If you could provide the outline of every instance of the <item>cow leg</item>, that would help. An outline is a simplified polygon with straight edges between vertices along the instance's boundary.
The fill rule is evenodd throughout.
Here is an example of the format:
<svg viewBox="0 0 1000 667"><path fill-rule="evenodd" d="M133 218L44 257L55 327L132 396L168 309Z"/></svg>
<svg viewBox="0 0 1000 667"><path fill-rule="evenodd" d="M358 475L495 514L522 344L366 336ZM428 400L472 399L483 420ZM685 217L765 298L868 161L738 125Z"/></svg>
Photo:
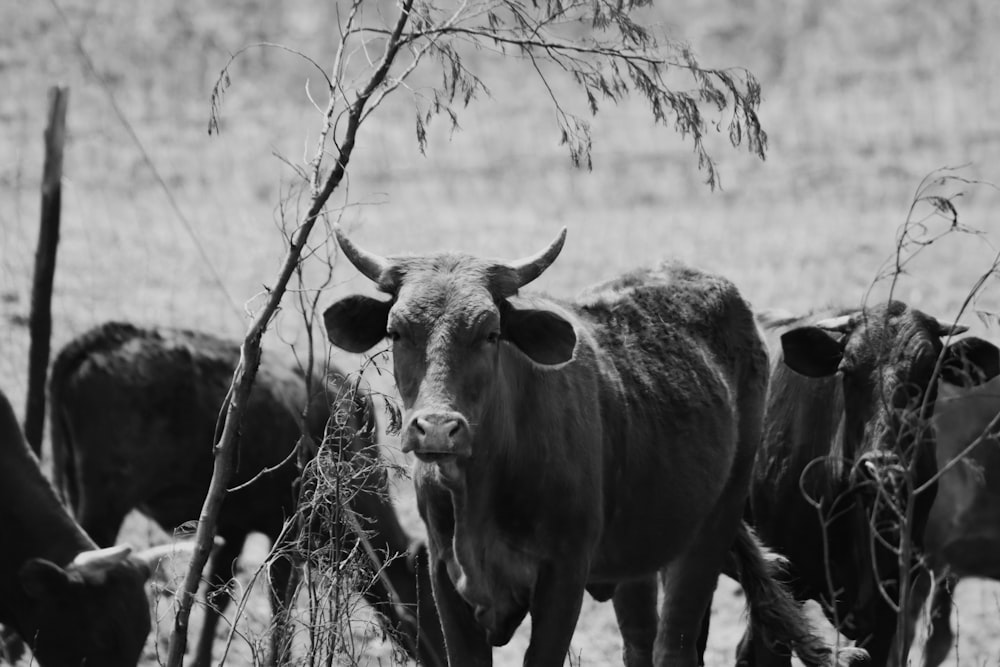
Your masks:
<svg viewBox="0 0 1000 667"><path fill-rule="evenodd" d="M685 552L675 559L659 572L664 593L654 651L654 664L659 666L684 667L697 667L702 657L699 653L707 643L705 619L709 613L717 582L740 521L739 503L723 501L713 517L705 522ZM725 511L730 504L735 505L734 511Z"/></svg>
<svg viewBox="0 0 1000 667"><path fill-rule="evenodd" d="M953 591L958 581L957 577L949 573L945 573L935 578L930 610L930 632L925 645L924 656L924 667L937 667L944 662L954 643L954 634L952 630L950 621L953 604Z"/></svg>
<svg viewBox="0 0 1000 667"><path fill-rule="evenodd" d="M673 561L661 572L664 594L661 616L654 649L654 665L666 667L696 667L699 662L698 650L704 617L708 610L714 592L720 565L711 557L710 552L696 546Z"/></svg>
<svg viewBox="0 0 1000 667"><path fill-rule="evenodd" d="M202 626L195 652L194 667L209 667L212 663L212 654L216 631L221 614L229 604L230 598L226 589L232 576L235 564L242 549L245 535L240 538L224 536L225 543L210 555L208 584L206 592L206 602Z"/></svg>
<svg viewBox="0 0 1000 667"><path fill-rule="evenodd" d="M524 660L525 667L562 667L566 658L582 605L589 562L578 563L567 562L556 565L550 564L542 570L537 579L530 606L531 620L531 636Z"/></svg>
<svg viewBox="0 0 1000 667"><path fill-rule="evenodd" d="M619 627L624 643L623 660L626 667L652 667L653 646L655 641L657 628L657 583L655 577L645 580L619 583L614 590L613 603Z"/></svg>
<svg viewBox="0 0 1000 667"><path fill-rule="evenodd" d="M431 555L431 580L433 592L442 624L449 663L453 667L488 667L492 665L492 648L487 639L485 629L476 621L472 609L456 591L448 575L445 563Z"/></svg>
<svg viewBox="0 0 1000 667"><path fill-rule="evenodd" d="M713 511L699 529L685 551L660 571L664 594L654 652L654 664L675 667L697 667L701 662L707 641L707 627L705 619L709 613L719 574L724 571L735 571L736 567L730 560L730 552L735 542L742 516L745 502L744 482L749 470L747 460L741 460L738 472L734 471L730 484Z"/></svg>
<svg viewBox="0 0 1000 667"><path fill-rule="evenodd" d="M706 665L704 657L706 652L711 623L712 602L711 598L703 618L697 645L698 666ZM739 582L739 567L733 552L729 551L724 562L722 573L734 581ZM749 641L749 634L746 634L737 649L737 656L742 655L744 642ZM749 502L744 511L744 521L750 524L749 511ZM753 663L747 663L741 667L744 667Z"/></svg>

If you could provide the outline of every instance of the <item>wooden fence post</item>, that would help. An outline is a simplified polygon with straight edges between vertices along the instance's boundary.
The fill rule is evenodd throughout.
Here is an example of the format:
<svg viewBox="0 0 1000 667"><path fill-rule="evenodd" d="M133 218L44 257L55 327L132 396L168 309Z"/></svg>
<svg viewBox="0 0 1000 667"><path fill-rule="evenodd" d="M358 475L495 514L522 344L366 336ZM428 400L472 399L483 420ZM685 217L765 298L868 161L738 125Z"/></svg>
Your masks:
<svg viewBox="0 0 1000 667"><path fill-rule="evenodd" d="M45 151L42 186L40 227L35 259L29 326L30 340L27 399L24 428L26 437L34 453L40 457L45 415L45 388L49 358L52 322L51 305L61 213L61 185L66 116L69 90L64 86L54 86L49 89L48 120L44 135Z"/></svg>

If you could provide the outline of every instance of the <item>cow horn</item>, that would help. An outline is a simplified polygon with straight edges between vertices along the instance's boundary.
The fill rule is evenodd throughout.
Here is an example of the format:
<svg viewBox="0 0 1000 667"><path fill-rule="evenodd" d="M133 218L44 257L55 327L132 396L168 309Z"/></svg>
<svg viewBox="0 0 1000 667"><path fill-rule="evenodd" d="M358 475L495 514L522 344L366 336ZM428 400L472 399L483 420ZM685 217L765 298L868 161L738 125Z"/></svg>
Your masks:
<svg viewBox="0 0 1000 667"><path fill-rule="evenodd" d="M190 558L193 555L196 544L194 540L186 540L177 542L164 544L146 548L141 551L133 555L135 559L152 568L156 567L162 559L170 557L186 557Z"/></svg>
<svg viewBox="0 0 1000 667"><path fill-rule="evenodd" d="M938 329L937 334L939 336L945 336L962 334L969 330L968 326L958 324L957 322L943 322L939 320L935 320Z"/></svg>
<svg viewBox="0 0 1000 667"><path fill-rule="evenodd" d="M377 283L389 265L388 259L369 252L358 246L346 236L339 224L334 224L334 231L339 245L347 259L364 275L372 281Z"/></svg>
<svg viewBox="0 0 1000 667"><path fill-rule="evenodd" d="M77 573L85 582L98 584L103 582L107 572L116 567L126 559L131 552L131 547L126 544L110 547L85 551L78 554L66 569L67 573Z"/></svg>
<svg viewBox="0 0 1000 667"><path fill-rule="evenodd" d="M821 329L845 333L853 329L854 324L852 315L844 315L836 317L821 320L815 323L814 326Z"/></svg>
<svg viewBox="0 0 1000 667"><path fill-rule="evenodd" d="M555 240L551 242L547 248L534 255L507 264L517 274L517 283L519 287L526 285L535 279L550 266L560 253L564 244L568 228L564 226Z"/></svg>
<svg viewBox="0 0 1000 667"><path fill-rule="evenodd" d="M197 542L192 538L146 548L131 556L132 561L143 568L148 578L158 571L161 561L167 558L176 557L181 557L189 559L193 557ZM225 544L225 539L215 535L212 552L215 552Z"/></svg>

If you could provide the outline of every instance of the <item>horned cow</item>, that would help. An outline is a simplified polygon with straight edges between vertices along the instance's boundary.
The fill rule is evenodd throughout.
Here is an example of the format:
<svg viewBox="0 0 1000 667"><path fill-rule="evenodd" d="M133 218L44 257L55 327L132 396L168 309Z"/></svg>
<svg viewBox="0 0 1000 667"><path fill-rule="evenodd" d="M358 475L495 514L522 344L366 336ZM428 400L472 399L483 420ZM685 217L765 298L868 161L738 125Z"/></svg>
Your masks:
<svg viewBox="0 0 1000 667"><path fill-rule="evenodd" d="M504 262L454 252L384 258L360 248L337 229L338 242L348 260L390 298L347 296L329 307L324 316L331 343L351 352L365 352L387 337L391 341L395 378L404 408L402 447L415 455L414 477L420 513L428 528L432 580L452 667L492 664L491 645L504 645L529 611L533 622L524 665L563 665L586 589L600 600L612 598L624 640L627 665L697 665L695 640L722 564L732 554L747 586L751 622L766 638L792 642L807 665L826 661L829 651L814 638L788 594L771 578L760 545L741 519L760 431L767 379L767 356L749 307L729 281L675 263L636 271L592 288L570 303L518 292L554 262L564 243L565 231L544 251L523 260ZM656 573L667 591L657 618Z"/></svg>
<svg viewBox="0 0 1000 667"><path fill-rule="evenodd" d="M1000 352L991 343L972 337L943 342L966 328L939 320L896 300L861 310L818 314L768 325L768 336L777 339L765 416L762 446L755 463L750 498L752 521L763 541L790 560L789 582L798 598L819 600L841 632L865 645L875 666L888 664L896 637L898 586L901 576L897 551L912 539L911 566L916 563L935 494L934 476L937 470L934 431L931 422L937 400L937 377L948 383L980 383L1000 373ZM759 638L742 642L741 658L748 664L788 664L788 658ZM913 509L905 533L901 521L911 500Z"/></svg>

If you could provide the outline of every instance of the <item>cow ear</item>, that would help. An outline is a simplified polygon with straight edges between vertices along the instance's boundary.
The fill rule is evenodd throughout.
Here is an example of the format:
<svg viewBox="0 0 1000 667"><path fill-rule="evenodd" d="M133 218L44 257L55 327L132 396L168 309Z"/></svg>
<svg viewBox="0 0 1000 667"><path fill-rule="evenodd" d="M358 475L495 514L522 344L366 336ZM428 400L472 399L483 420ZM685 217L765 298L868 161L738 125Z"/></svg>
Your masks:
<svg viewBox="0 0 1000 667"><path fill-rule="evenodd" d="M941 372L941 379L951 384L964 387L970 387L982 384L1000 374L1000 349L988 341L975 337L967 337L954 342L945 349Z"/></svg>
<svg viewBox="0 0 1000 667"><path fill-rule="evenodd" d="M39 558L33 558L25 563L19 570L18 577L23 588L30 597L37 599L48 597L70 585L70 577L64 569L45 559Z"/></svg>
<svg viewBox="0 0 1000 667"><path fill-rule="evenodd" d="M843 335L812 326L808 326L789 330L781 336L781 342L785 364L794 371L805 376L815 378L827 377L836 373L843 356Z"/></svg>
<svg viewBox="0 0 1000 667"><path fill-rule="evenodd" d="M553 311L541 309L520 309L511 307L504 310L502 325L502 336L516 346L535 363L545 366L554 366L564 364L573 359L576 343L576 333L571 323Z"/></svg>
<svg viewBox="0 0 1000 667"><path fill-rule="evenodd" d="M324 320L329 340L337 347L353 353L362 353L372 348L385 337L389 310L392 303L360 295L354 295L343 298L331 305L324 313Z"/></svg>

